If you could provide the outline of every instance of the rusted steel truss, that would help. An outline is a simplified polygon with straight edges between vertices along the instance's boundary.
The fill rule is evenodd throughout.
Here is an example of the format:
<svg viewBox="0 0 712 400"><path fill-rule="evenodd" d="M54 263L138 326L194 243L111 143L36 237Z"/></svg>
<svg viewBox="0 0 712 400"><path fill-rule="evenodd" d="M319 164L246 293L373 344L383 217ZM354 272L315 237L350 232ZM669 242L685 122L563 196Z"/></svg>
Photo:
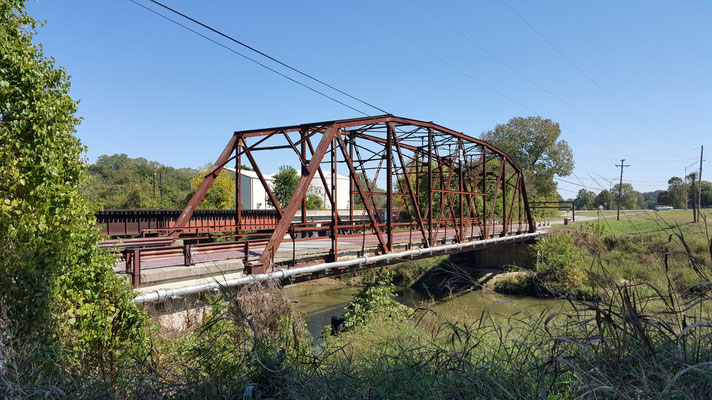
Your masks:
<svg viewBox="0 0 712 400"><path fill-rule="evenodd" d="M404 248L437 246L444 243L463 242L535 231L521 169L502 151L483 141L433 123L388 115L235 132L210 171L178 219L170 235L177 237L207 193L215 178L228 163L235 161L238 172L243 159L254 170L269 199L275 206L279 219L276 225L257 239L263 248L252 272L263 272L272 266L283 241L299 242L321 236L331 239L331 247L323 260L337 261L341 250L362 238L361 255L365 250L367 236L372 248L370 253L389 253ZM296 166L301 176L297 187L288 203L279 205L263 171L266 165L257 160L259 152L282 150L278 163ZM326 195L325 207L330 210L331 218L318 224L307 220L306 204L310 189L315 185ZM250 247L249 228L237 223L233 226L237 241L245 241L245 249ZM349 189L339 192L338 173L348 178ZM235 221L241 221L242 204L236 201ZM237 197L243 189L238 178ZM339 210L344 198L348 199L346 207ZM271 171L277 167L272 160Z"/></svg>

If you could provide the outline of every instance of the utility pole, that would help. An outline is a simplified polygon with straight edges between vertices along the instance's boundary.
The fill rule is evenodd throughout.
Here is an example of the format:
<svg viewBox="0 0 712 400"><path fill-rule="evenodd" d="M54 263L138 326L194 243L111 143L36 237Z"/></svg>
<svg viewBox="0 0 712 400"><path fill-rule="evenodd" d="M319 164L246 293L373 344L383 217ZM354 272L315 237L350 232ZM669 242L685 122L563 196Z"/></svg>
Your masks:
<svg viewBox="0 0 712 400"><path fill-rule="evenodd" d="M685 190L685 211L687 211L689 207L689 196L687 182L688 178L687 177L687 167L685 167L685 172L683 176L683 182Z"/></svg>
<svg viewBox="0 0 712 400"><path fill-rule="evenodd" d="M159 173L159 177L160 195L161 200L163 197L163 193L162 176L162 171L160 171Z"/></svg>
<svg viewBox="0 0 712 400"><path fill-rule="evenodd" d="M701 218L701 197L702 179L702 175L703 153L703 145L701 145L700 160L699 166L698 185L698 191L697 210L697 214L696 219L698 222Z"/></svg>
<svg viewBox="0 0 712 400"><path fill-rule="evenodd" d="M153 192L153 198L157 197L156 196L156 181L155 177L156 173L154 171L152 174Z"/></svg>
<svg viewBox="0 0 712 400"><path fill-rule="evenodd" d="M620 212L622 193L622 184L623 168L626 167L630 167L630 165L624 164L625 159L621 159L621 163L620 165L616 164L616 167L620 167L621 169L620 176L620 180L618 197L617 218L618 222L620 219Z"/></svg>
<svg viewBox="0 0 712 400"><path fill-rule="evenodd" d="M697 222L696 198L695 193L695 185L696 175L694 172L690 174L691 179L692 195L692 203L693 219L693 223Z"/></svg>

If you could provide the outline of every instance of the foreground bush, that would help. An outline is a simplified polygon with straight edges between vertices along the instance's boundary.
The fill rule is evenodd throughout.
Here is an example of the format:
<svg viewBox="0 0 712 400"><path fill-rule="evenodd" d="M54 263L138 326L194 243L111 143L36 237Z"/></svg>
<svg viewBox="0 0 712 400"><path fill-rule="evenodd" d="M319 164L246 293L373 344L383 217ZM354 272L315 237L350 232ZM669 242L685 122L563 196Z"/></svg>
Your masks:
<svg viewBox="0 0 712 400"><path fill-rule="evenodd" d="M77 103L69 96L70 87L66 71L55 67L53 60L44 56L40 46L33 44L36 23L25 11L24 0L0 0L0 158L0 305L6 310L13 339L13 356L6 371L13 370L17 385L36 385L38 380L52 379L58 382L78 374L110 383L115 381L119 372L142 343L143 316L133 304L131 290L116 277L112 269L114 259L97 248L98 236L92 207L79 193L86 174L82 143L73 135L80 120L75 116Z"/></svg>
<svg viewBox="0 0 712 400"><path fill-rule="evenodd" d="M537 252L536 276L546 290L556 295L569 295L576 294L586 283L586 275L584 271L584 252L579 248L575 246L571 238L567 234L560 233L548 236L535 244L534 248Z"/></svg>

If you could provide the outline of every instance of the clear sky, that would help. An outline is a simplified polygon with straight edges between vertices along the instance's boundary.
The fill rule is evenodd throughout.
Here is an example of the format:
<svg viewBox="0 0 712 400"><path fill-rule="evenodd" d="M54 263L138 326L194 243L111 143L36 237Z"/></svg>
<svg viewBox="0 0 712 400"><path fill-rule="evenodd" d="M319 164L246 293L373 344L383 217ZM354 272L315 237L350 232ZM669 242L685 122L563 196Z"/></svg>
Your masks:
<svg viewBox="0 0 712 400"><path fill-rule="evenodd" d="M672 174L682 176L685 167L699 161L699 147L704 144L712 161L712 2L706 0L584 1L548 0L428 1L424 0L266 1L206 1L164 0L169 5L349 93L397 115L434 122L476 136L515 116L540 115L558 122L575 155L575 174L559 183L560 195L573 198L582 183L597 192L620 172L614 165L626 158L625 180L641 191L666 188L666 181ZM41 0L27 3L31 15L46 22L38 37L46 52L71 72L73 97L80 100L79 113L83 120L78 132L92 162L101 154L124 153L178 167L198 167L216 159L233 131L238 130L360 116L357 112L324 98L171 23L127 0L101 1ZM332 92L329 93L370 114L380 113ZM265 173L276 172L281 160L272 160ZM202 30L213 39L243 51L230 43ZM135 0L152 9L161 10L146 0Z"/></svg>

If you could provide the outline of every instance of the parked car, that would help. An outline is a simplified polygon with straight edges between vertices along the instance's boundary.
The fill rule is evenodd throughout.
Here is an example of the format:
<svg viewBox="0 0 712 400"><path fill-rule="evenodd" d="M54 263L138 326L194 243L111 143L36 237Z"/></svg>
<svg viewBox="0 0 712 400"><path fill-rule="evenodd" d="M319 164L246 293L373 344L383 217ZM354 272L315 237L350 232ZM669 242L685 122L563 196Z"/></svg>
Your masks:
<svg viewBox="0 0 712 400"><path fill-rule="evenodd" d="M673 207L665 205L658 205L654 207L655 211L662 211L673 210Z"/></svg>

